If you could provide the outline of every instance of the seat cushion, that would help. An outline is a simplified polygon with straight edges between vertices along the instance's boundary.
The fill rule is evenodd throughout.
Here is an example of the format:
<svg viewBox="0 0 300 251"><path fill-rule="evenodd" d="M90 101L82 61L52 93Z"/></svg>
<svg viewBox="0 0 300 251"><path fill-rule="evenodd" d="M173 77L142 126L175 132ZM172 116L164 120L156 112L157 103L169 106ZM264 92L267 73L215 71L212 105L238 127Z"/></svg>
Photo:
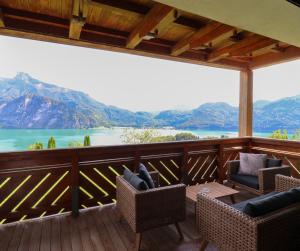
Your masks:
<svg viewBox="0 0 300 251"><path fill-rule="evenodd" d="M274 193L272 193L264 196L260 196L254 200L250 201L250 200L246 201L246 202L242 210L245 213L252 217L256 217L261 216L276 210L292 205L292 204L300 202L300 189L292 189L286 192ZM239 207L239 205L235 205L235 207Z"/></svg>
<svg viewBox="0 0 300 251"><path fill-rule="evenodd" d="M282 164L282 160L280 159L274 159L269 158L267 159L267 163L266 167L268 168L269 167L280 167Z"/></svg>
<svg viewBox="0 0 300 251"><path fill-rule="evenodd" d="M248 200L243 201L232 205L231 206L240 211L243 212L244 209L247 203L252 202L254 202L261 199L266 198L273 195L277 194L279 192L273 192L263 195L252 198Z"/></svg>
<svg viewBox="0 0 300 251"><path fill-rule="evenodd" d="M146 182L135 174L128 169L125 169L124 172L124 179L136 189L139 190L145 190L149 189L149 188Z"/></svg>
<svg viewBox="0 0 300 251"><path fill-rule="evenodd" d="M144 180L147 184L149 188L155 188L155 186L153 180L146 167L141 163L139 166L139 177Z"/></svg>
<svg viewBox="0 0 300 251"><path fill-rule="evenodd" d="M259 188L258 178L257 176L247 175L233 174L229 177L231 177L231 180L235 181L241 184L258 190Z"/></svg>
<svg viewBox="0 0 300 251"><path fill-rule="evenodd" d="M244 175L248 175L257 176L258 174L258 170L266 167L267 157L267 155L265 154L257 154L241 153L240 151L240 166L238 172L238 174Z"/></svg>

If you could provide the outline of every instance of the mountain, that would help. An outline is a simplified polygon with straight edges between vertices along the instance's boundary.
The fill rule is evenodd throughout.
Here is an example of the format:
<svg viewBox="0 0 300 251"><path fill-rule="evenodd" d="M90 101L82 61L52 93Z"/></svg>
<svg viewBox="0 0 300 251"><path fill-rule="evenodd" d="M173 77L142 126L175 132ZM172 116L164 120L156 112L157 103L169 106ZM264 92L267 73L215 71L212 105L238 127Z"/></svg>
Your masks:
<svg viewBox="0 0 300 251"><path fill-rule="evenodd" d="M0 79L0 126L3 128L88 128L100 126L151 126L152 113L137 113L111 106L108 106L93 99L86 94L81 92L59 87L55 85L46 83L36 79L25 73L18 73L13 79L4 78Z"/></svg>
<svg viewBox="0 0 300 251"><path fill-rule="evenodd" d="M113 106L109 106L95 100L86 94L81 92L63 88L53 84L45 83L32 77L25 73L19 73L13 78L0 78L0 128L89 128L103 126L159 127L173 127L179 129L238 130L238 108L222 102L201 104L198 108L184 111L174 110L167 110L156 113L142 112L134 112ZM278 129L283 129L294 130L300 127L300 95L292 97L286 98L274 101L261 100L254 103L254 131L270 131Z"/></svg>

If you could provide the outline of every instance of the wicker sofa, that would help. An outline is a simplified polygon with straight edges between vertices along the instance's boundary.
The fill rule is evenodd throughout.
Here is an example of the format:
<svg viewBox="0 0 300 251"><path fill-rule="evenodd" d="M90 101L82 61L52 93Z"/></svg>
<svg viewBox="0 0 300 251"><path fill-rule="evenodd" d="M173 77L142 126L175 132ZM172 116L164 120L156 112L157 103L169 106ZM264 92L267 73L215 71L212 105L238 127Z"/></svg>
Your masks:
<svg viewBox="0 0 300 251"><path fill-rule="evenodd" d="M280 174L290 176L290 167L287 165L283 165L275 166L264 168L259 170L258 176L239 175L238 171L240 164L240 160L235 160L233 161L229 161L228 163L227 184L233 187L238 186L253 193L261 195L271 191L274 191L275 187L275 175ZM269 159L268 157L267 161L274 161L274 159Z"/></svg>
<svg viewBox="0 0 300 251"><path fill-rule="evenodd" d="M136 234L136 250L139 250L141 242L142 232L154 228L174 223L181 239L183 238L178 222L184 221L186 216L185 209L185 184L172 185L165 187L159 187L159 176L158 172L149 172L155 184L155 188L143 191L138 191L132 186L121 176L117 177L117 208L122 215Z"/></svg>
<svg viewBox="0 0 300 251"><path fill-rule="evenodd" d="M251 217L235 208L224 203L216 199L211 198L204 194L198 194L197 201L197 224L200 234L203 239L200 250L204 251L209 241L214 243L220 251L275 251L293 251L300 250L300 202L284 208L277 210L262 216L256 217ZM292 188L300 186L300 180L294 178L281 175L276 175L276 191L281 192L286 191Z"/></svg>

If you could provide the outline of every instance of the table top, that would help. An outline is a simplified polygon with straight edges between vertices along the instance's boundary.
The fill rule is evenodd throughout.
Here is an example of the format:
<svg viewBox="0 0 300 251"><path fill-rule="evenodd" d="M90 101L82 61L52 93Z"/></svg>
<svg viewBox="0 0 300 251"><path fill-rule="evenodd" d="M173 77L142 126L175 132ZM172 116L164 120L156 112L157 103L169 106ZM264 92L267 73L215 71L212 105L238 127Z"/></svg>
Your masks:
<svg viewBox="0 0 300 251"><path fill-rule="evenodd" d="M203 184L190 186L186 187L186 197L191 200L195 202L197 201L197 194L201 192L205 193L209 196L213 198L218 198L233 195L238 193L240 192L229 187L223 185L216 182L210 182ZM204 191L207 190L207 192Z"/></svg>

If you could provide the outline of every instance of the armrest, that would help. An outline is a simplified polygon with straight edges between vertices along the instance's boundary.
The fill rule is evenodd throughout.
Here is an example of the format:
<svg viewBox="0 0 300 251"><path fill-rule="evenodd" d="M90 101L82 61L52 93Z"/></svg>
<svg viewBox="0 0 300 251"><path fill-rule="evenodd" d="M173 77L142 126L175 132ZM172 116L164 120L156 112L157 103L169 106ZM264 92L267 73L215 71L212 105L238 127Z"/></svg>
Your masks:
<svg viewBox="0 0 300 251"><path fill-rule="evenodd" d="M257 241L256 237L257 233L257 222L255 218L252 218L219 200L212 198L205 194L198 194L197 199L197 227L200 233L200 236L206 240L215 243L217 247L221 247L225 250L248 250L250 246L256 251Z"/></svg>
<svg viewBox="0 0 300 251"><path fill-rule="evenodd" d="M280 175L276 175L275 180L276 183L275 190L278 192L288 191L289 189L299 187L300 185L300 179L298 179L291 177Z"/></svg>
<svg viewBox="0 0 300 251"><path fill-rule="evenodd" d="M136 224L136 228L137 232L141 232L152 228L174 223L185 220L185 203L186 189L184 184L178 184L169 186L156 188L143 191L139 191L136 193L135 208Z"/></svg>
<svg viewBox="0 0 300 251"><path fill-rule="evenodd" d="M135 230L135 223L136 219L135 208L135 201L137 190L133 187L126 181L124 179L122 176L117 176L116 179L116 186L117 184L116 193L116 197L117 201L116 205L121 214L126 220L133 230Z"/></svg>
<svg viewBox="0 0 300 251"><path fill-rule="evenodd" d="M236 174L238 171L240 166L240 162L239 160L235 160L233 161L229 161L227 165L228 165L228 179L230 179L230 177L232 174Z"/></svg>
<svg viewBox="0 0 300 251"><path fill-rule="evenodd" d="M275 190L275 177L278 173L279 174L287 176L290 176L290 167L286 165L282 165L284 166L276 167L272 167L260 169L258 170L258 174L259 188L261 191L263 193L267 191L271 191Z"/></svg>

